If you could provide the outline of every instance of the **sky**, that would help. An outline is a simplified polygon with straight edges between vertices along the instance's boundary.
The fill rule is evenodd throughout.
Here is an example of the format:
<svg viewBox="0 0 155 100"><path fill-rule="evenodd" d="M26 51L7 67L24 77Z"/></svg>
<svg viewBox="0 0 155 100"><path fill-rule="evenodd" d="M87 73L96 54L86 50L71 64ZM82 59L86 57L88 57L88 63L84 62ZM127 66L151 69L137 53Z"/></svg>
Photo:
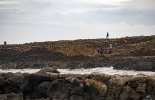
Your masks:
<svg viewBox="0 0 155 100"><path fill-rule="evenodd" d="M119 38L129 36L139 36L143 35L146 36L155 35L155 0L0 0L0 44L3 44L5 40L9 44L20 44L34 42L54 41L63 40L87 39L106 38L106 33L108 32L110 38Z"/></svg>

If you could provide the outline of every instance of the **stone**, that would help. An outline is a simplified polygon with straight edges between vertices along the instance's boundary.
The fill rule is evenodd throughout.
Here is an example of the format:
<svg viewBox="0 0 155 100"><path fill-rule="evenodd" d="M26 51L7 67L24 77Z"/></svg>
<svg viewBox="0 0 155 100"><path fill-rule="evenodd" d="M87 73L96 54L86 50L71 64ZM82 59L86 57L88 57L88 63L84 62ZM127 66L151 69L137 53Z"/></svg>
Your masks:
<svg viewBox="0 0 155 100"><path fill-rule="evenodd" d="M4 80L3 76L0 74L0 86L3 84Z"/></svg>
<svg viewBox="0 0 155 100"><path fill-rule="evenodd" d="M111 76L110 75L102 74L93 73L92 75L92 79L100 82L105 83L109 80Z"/></svg>
<svg viewBox="0 0 155 100"><path fill-rule="evenodd" d="M60 74L60 72L58 70L51 67L46 67L42 69L39 71L35 73L38 74L45 74L43 75L48 74L53 74L51 73L56 74Z"/></svg>
<svg viewBox="0 0 155 100"><path fill-rule="evenodd" d="M74 89L71 89L71 90L70 94L73 95L73 94L76 95L84 96L85 90L84 91L84 86L80 86L78 87L74 87Z"/></svg>
<svg viewBox="0 0 155 100"><path fill-rule="evenodd" d="M7 100L22 100L22 96L20 94L10 93L11 94L7 94Z"/></svg>
<svg viewBox="0 0 155 100"><path fill-rule="evenodd" d="M9 73L4 74L4 76L3 76L5 80L6 80L10 78L14 75L12 72L7 72Z"/></svg>
<svg viewBox="0 0 155 100"><path fill-rule="evenodd" d="M84 87L85 85L86 92L90 93L91 97L93 98L98 97L98 96L102 98L103 97L105 96L107 91L107 87L106 84L93 80L89 79L86 79L85 82Z"/></svg>
<svg viewBox="0 0 155 100"><path fill-rule="evenodd" d="M155 78L152 78L148 79L146 90L147 90L148 94L153 95L155 95Z"/></svg>
<svg viewBox="0 0 155 100"><path fill-rule="evenodd" d="M49 88L50 84L50 82L46 81L45 81L40 84L39 85L37 89L37 91L39 95L40 98L44 98L47 97L47 89Z"/></svg>
<svg viewBox="0 0 155 100"><path fill-rule="evenodd" d="M66 78L65 79L75 86L77 86L81 85L82 81L75 77L71 76L70 76Z"/></svg>
<svg viewBox="0 0 155 100"><path fill-rule="evenodd" d="M146 88L147 84L145 83L138 83L138 85L136 89L136 91L142 93L146 93L146 90L147 86Z"/></svg>
<svg viewBox="0 0 155 100"><path fill-rule="evenodd" d="M71 95L69 99L70 100L83 100L83 97L81 96L75 95Z"/></svg>
<svg viewBox="0 0 155 100"><path fill-rule="evenodd" d="M141 96L142 95L135 91L133 92L131 92L129 96L131 100L140 100Z"/></svg>
<svg viewBox="0 0 155 100"><path fill-rule="evenodd" d="M5 94L0 94L0 99L3 100L8 100L7 97L7 95Z"/></svg>
<svg viewBox="0 0 155 100"><path fill-rule="evenodd" d="M47 91L48 98L49 97L53 99L60 99L62 95L66 92L66 89L65 85L66 83L64 82L67 82L63 79L59 79L52 81ZM63 89L64 87L65 89ZM63 90L64 90L64 91L63 92ZM68 98L68 97L67 96L67 98ZM65 97L65 99L66 99L66 98Z"/></svg>
<svg viewBox="0 0 155 100"><path fill-rule="evenodd" d="M0 91L4 94L5 93L9 93L13 92L17 93L20 92L20 86L22 82L24 77L23 78L22 74L17 73L19 74L15 73L5 73L7 74L3 74L0 78L0 84L1 90Z"/></svg>
<svg viewBox="0 0 155 100"><path fill-rule="evenodd" d="M129 78L118 75L115 75L111 76L111 77L107 83L108 90L107 90L109 94L113 94L113 98L116 99L118 99L120 94L121 94L122 91L124 86L125 86L126 82L128 79Z"/></svg>
<svg viewBox="0 0 155 100"><path fill-rule="evenodd" d="M31 74L27 76L26 76L23 81L20 87L21 92L23 93L23 97L25 98L29 98L27 99L32 98L37 99L39 97L37 91L39 84L40 84L45 81L52 82L54 79L55 81L55 78L42 75L36 74Z"/></svg>
<svg viewBox="0 0 155 100"><path fill-rule="evenodd" d="M124 100L129 99L129 94L126 92L124 91L120 94L119 99L120 100Z"/></svg>
<svg viewBox="0 0 155 100"><path fill-rule="evenodd" d="M116 100L114 98L114 94L110 93L109 93L106 95L106 99L104 100Z"/></svg>

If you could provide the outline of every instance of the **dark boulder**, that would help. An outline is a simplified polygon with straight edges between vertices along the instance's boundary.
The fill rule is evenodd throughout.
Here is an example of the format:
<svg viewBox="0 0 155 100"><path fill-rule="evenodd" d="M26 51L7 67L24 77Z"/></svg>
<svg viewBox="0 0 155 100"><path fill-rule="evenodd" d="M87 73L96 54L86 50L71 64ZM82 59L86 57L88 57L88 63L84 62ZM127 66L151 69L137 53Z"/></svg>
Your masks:
<svg viewBox="0 0 155 100"><path fill-rule="evenodd" d="M40 98L46 98L47 96L47 91L50 85L50 82L46 81L45 81L40 84L39 85L37 89L38 93Z"/></svg>
<svg viewBox="0 0 155 100"><path fill-rule="evenodd" d="M107 87L105 83L104 85L104 83L89 79L86 79L85 81L85 85L84 83L86 91L89 95L92 100L100 100L104 99L108 88Z"/></svg>
<svg viewBox="0 0 155 100"><path fill-rule="evenodd" d="M22 94L23 92L23 97L26 98L32 98L36 99L39 98L39 95L37 90L39 85L40 84L45 81L50 82L54 80L55 80L55 78L42 75L35 74L31 74L25 77L23 82L20 87Z"/></svg>
<svg viewBox="0 0 155 100"><path fill-rule="evenodd" d="M0 85L1 89L1 93L13 93L11 92L19 93L20 91L20 86L22 82L24 77L23 77L21 73L8 73L1 75L4 76L0 78L1 80Z"/></svg>
<svg viewBox="0 0 155 100"><path fill-rule="evenodd" d="M67 93L70 94L70 90L68 91L67 91L66 87L67 89L66 85L66 81L63 79L56 79L58 80L54 80L53 83L52 81L49 88L48 89L47 95L51 98L54 99L58 99L58 100L63 99L62 98L63 96L66 91L67 92L69 92ZM68 95L68 96L64 96L66 98L63 98L64 100L65 99L69 98L69 95Z"/></svg>

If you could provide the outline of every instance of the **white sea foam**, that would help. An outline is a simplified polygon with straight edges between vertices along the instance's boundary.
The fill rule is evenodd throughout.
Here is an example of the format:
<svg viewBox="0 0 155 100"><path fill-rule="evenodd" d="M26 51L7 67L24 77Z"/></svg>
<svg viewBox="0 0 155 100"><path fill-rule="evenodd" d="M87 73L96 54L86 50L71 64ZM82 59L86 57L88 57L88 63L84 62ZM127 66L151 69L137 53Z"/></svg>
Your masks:
<svg viewBox="0 0 155 100"><path fill-rule="evenodd" d="M77 69L57 69L60 73L61 74L85 74L98 73L102 73L110 75L118 74L123 75L132 75L143 74L148 75L155 76L155 72L147 71L142 71L126 70L116 70L112 68L114 67L96 67L98 68L94 68L84 69L85 68ZM0 69L0 73L5 73L10 72L15 73L19 72L24 73L35 73L39 71L41 69Z"/></svg>
<svg viewBox="0 0 155 100"><path fill-rule="evenodd" d="M22 73L35 73L39 71L41 69L0 69L0 73L6 73L10 72L15 73L19 72Z"/></svg>

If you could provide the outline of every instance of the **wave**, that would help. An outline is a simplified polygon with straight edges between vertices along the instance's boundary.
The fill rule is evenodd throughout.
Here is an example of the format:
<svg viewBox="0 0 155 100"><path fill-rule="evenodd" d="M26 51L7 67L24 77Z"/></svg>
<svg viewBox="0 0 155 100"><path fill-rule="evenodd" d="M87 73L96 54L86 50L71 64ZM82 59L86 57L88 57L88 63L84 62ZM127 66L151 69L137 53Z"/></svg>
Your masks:
<svg viewBox="0 0 155 100"><path fill-rule="evenodd" d="M57 69L60 73L61 74L83 74L81 75L85 74L98 73L112 75L118 74L121 75L132 75L143 74L153 76L155 76L155 72L147 71L143 71L127 70L116 70L112 68L114 67L96 67L98 68L94 68L84 69L85 68L77 69ZM32 74L30 73L35 73L39 71L41 69L0 69L0 73L6 73L10 72L15 73L19 72L22 73L28 73Z"/></svg>

